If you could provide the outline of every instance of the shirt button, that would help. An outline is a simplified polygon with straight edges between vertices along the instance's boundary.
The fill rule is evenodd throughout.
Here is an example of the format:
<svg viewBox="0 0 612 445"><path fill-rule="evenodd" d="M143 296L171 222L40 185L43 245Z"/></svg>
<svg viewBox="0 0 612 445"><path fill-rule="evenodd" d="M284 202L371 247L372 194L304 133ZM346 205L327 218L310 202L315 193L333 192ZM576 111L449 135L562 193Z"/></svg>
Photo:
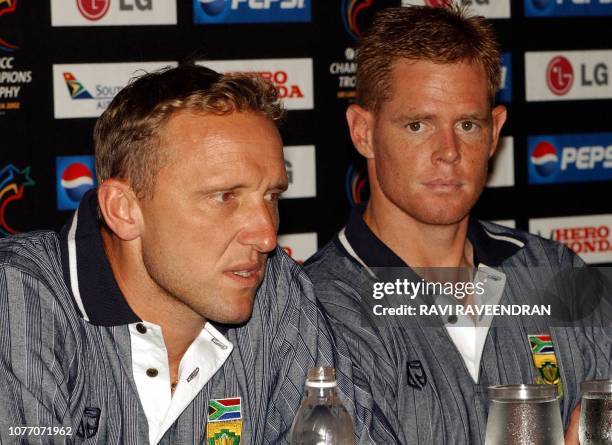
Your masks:
<svg viewBox="0 0 612 445"><path fill-rule="evenodd" d="M457 316L453 314L448 317L448 322L452 324L453 324L457 323L458 319L458 317Z"/></svg>
<svg viewBox="0 0 612 445"><path fill-rule="evenodd" d="M142 334L145 334L147 332L147 328L141 323L138 323L136 326L137 331Z"/></svg>
<svg viewBox="0 0 612 445"><path fill-rule="evenodd" d="M156 377L158 374L158 370L154 368L148 368L146 372L147 376L152 377Z"/></svg>

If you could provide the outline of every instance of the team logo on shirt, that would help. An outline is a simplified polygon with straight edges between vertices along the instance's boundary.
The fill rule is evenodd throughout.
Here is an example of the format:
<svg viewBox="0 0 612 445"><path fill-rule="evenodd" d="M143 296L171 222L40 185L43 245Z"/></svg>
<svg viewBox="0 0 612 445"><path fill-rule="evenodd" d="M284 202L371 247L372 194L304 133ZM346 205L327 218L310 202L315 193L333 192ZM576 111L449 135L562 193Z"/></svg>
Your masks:
<svg viewBox="0 0 612 445"><path fill-rule="evenodd" d="M85 407L83 415L81 421L78 426L76 434L82 438L91 438L96 434L98 430L101 411L99 408L89 407Z"/></svg>
<svg viewBox="0 0 612 445"><path fill-rule="evenodd" d="M536 377L535 384L546 384L557 385L559 397L563 396L563 390L557 358L555 354L554 346L550 335L546 334L539 334L535 335L528 335L534 364L540 375Z"/></svg>
<svg viewBox="0 0 612 445"><path fill-rule="evenodd" d="M215 399L210 399L209 403L207 431L207 445L239 445L241 442L242 424L241 401L240 396L235 398Z"/></svg>
<svg viewBox="0 0 612 445"><path fill-rule="evenodd" d="M422 390L427 382L427 376L425 372L422 363L418 360L408 362L407 381L408 385L418 390Z"/></svg>

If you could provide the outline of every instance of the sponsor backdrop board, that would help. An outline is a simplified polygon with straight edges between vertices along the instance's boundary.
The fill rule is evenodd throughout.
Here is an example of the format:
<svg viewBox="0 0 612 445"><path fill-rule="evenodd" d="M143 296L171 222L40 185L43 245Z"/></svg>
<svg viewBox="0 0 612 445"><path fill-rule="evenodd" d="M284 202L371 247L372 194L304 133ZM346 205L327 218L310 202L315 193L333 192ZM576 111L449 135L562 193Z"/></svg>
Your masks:
<svg viewBox="0 0 612 445"><path fill-rule="evenodd" d="M129 25L173 25L177 24L176 1L166 0L75 0L70 1L62 0L51 0L51 21L53 26L106 26Z"/></svg>
<svg viewBox="0 0 612 445"><path fill-rule="evenodd" d="M65 118L78 118L97 117L103 112L114 97L121 89L129 83L130 79L148 71L152 71L177 64L173 62L141 62L139 63L113 63L65 64L53 65L53 82L54 114L56 119Z"/></svg>
<svg viewBox="0 0 612 445"><path fill-rule="evenodd" d="M380 9L413 5L440 6L444 0L278 0L38 0L0 0L0 236L33 229L61 228L85 191L96 186L91 133L96 119L116 94L135 75L189 59L224 72L245 72L267 78L275 84L289 113L281 129L290 185L280 202L280 245L298 261L304 260L341 230L352 207L369 199L369 187L365 162L352 148L345 121L345 107L355 99L356 41ZM490 177L473 213L482 219L499 222L560 240L592 263L611 263L608 230L612 208L612 72L612 0L459 0L490 20L502 46L502 80L496 101L508 108L508 117L497 152L490 162Z"/></svg>
<svg viewBox="0 0 612 445"><path fill-rule="evenodd" d="M591 264L608 263L612 262L612 237L611 233L612 223L612 214L605 214L601 215L575 216L533 219L529 221L529 229L532 233L561 242L578 254L587 263Z"/></svg>

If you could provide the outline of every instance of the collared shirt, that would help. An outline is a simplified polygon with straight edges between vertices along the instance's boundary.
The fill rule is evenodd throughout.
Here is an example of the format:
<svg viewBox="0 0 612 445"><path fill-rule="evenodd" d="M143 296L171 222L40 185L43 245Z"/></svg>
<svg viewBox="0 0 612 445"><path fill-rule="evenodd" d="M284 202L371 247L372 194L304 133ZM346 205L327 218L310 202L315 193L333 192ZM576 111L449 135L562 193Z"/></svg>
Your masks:
<svg viewBox="0 0 612 445"><path fill-rule="evenodd" d="M218 370L219 371L231 353L234 346L211 323L207 323L185 352L179 365L179 373L175 393L171 395L170 371L167 352L161 327L141 319L132 311L118 287L104 252L97 217L95 195L91 192L83 202L84 204L62 231L62 248L64 267L74 300L83 318L95 324L108 326L127 325L130 337L133 379L147 420L150 442L157 443Z"/></svg>
<svg viewBox="0 0 612 445"><path fill-rule="evenodd" d="M298 265L279 248L268 258L265 276L257 292L251 318L241 326L221 326L208 323L184 356L179 369L180 381L171 399L165 347L159 327L142 320L134 313L121 293L105 255L98 226L96 191L85 195L78 210L59 236L52 232L36 232L0 240L0 443L13 443L21 438L33 442L39 439L15 435L15 427L28 426L50 428L36 431L45 443L76 443L122 445L156 443L165 444L203 444L222 434L240 436L241 443L254 444L287 443L289 430L304 394L304 385L308 369L316 365L336 365L339 395L353 419L359 443L397 443L369 394L356 386L347 350L340 339L331 339L326 321L315 300L311 283Z"/></svg>
<svg viewBox="0 0 612 445"><path fill-rule="evenodd" d="M305 263L305 268L315 286L316 293L330 321L334 335L346 339L356 370L366 377L376 401L404 444L455 444L476 445L484 443L489 403L487 388L491 385L538 382L544 372L537 366L531 339L535 336L548 339L556 363L545 370L555 372L565 391L559 405L565 426L580 398L580 382L596 378L611 378L609 351L612 344L612 333L609 328L609 317L599 316L588 321L589 326L558 327L550 317L495 317L485 320L487 331L485 339L475 330L469 343L460 338L461 332L447 328L448 322L439 317L424 317L405 315L376 316L372 309L374 284L381 283L376 274L393 274L379 267L400 267L410 271L397 255L370 231L362 218L363 208L357 208L344 230ZM558 276L560 271L583 266L581 260L561 244L526 233L470 218L468 236L474 248L475 262L485 277L491 276L489 292L501 295L499 305L532 305Z"/></svg>
<svg viewBox="0 0 612 445"><path fill-rule="evenodd" d="M474 295L476 305L497 305L501 299L506 279L505 273L493 269L514 254L525 245L525 240L517 234L512 236L495 234L488 231L475 219L469 218L467 236L473 248L473 263L478 268L473 281L482 283L484 291L481 295ZM391 268L410 268L407 264L389 247L376 236L363 219L365 203L353 209L346 227L339 233L337 241L345 253L367 269L378 267ZM444 326L461 355L466 367L474 381L478 382L482 353L492 319L490 316L474 320L469 316L461 314L445 319ZM454 305L453 297L438 297L436 304Z"/></svg>

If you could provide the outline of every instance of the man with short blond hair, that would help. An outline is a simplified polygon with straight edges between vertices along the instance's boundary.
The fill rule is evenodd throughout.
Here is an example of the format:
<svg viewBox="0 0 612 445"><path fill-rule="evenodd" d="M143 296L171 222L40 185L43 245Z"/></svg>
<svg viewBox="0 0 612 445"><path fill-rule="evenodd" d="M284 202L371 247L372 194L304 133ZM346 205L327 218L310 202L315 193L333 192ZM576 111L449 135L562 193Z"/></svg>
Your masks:
<svg viewBox="0 0 612 445"><path fill-rule="evenodd" d="M395 443L367 392L355 389L348 356L336 356L326 323L315 301L311 284L298 265L277 246L278 200L287 185L282 143L276 124L283 114L274 87L257 78L241 75L223 75L197 65L185 65L140 76L118 94L96 123L94 134L99 188L86 194L62 233L44 232L20 235L0 241L0 399L0 443L27 441L121 444L287 443L289 430L304 393L304 384L309 368L318 365L336 366L341 397L354 420L356 438L361 443Z"/></svg>
<svg viewBox="0 0 612 445"><path fill-rule="evenodd" d="M494 308L505 303L530 307L561 270L583 265L579 259L560 244L469 216L486 183L488 163L495 151L506 116L506 108L493 103L500 80L500 52L493 31L484 18L468 16L462 7L440 8L418 7L390 8L380 12L357 46L357 101L348 108L346 115L352 141L358 152L366 158L370 187L370 201L354 209L345 228L304 265L337 337L347 340L357 373L368 377L375 401L380 406L404 444L484 444L488 407L487 386L496 384L549 383L564 389L561 403L563 422L567 426L580 398L579 382L593 378L610 377L610 332L555 328L552 317L479 317L461 314L482 303ZM423 289L440 275L448 277L451 293L426 295ZM427 315L432 307L445 307L461 315ZM570 436L577 441L575 415ZM463 290L469 285L474 286L466 298Z"/></svg>

